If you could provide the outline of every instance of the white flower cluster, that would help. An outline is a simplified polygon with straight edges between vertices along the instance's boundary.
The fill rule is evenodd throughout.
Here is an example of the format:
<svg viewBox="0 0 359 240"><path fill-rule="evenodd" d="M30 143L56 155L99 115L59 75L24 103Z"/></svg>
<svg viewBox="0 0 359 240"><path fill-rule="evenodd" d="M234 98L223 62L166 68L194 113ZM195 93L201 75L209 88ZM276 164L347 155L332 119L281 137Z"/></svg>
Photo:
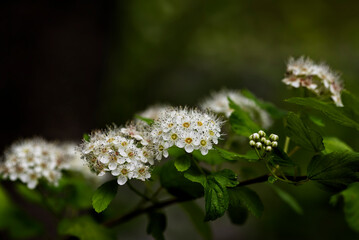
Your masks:
<svg viewBox="0 0 359 240"><path fill-rule="evenodd" d="M279 138L277 135L273 134L270 135L268 140L267 138L266 140L266 133L262 130L261 130L257 133L252 134L249 138L250 140L249 145L254 148L254 147L259 150L262 149L263 149L268 152L272 152L272 148L274 148L278 147L278 142Z"/></svg>
<svg viewBox="0 0 359 240"><path fill-rule="evenodd" d="M150 165L154 165L154 154L151 142L148 138L149 135L145 129L141 129L143 125L138 124L136 125L129 125L125 128L119 128L117 127L109 128L105 131L96 131L91 134L89 141L84 141L80 146L79 150L84 159L86 160L91 170L100 176L104 175L106 172L110 172L113 176L117 177L117 181L119 185L123 185L130 179L139 179L143 181L151 177L150 170Z"/></svg>
<svg viewBox="0 0 359 240"><path fill-rule="evenodd" d="M170 108L161 112L157 121L155 121L152 127L151 136L154 144L156 159L160 160L162 156L167 157L168 155L168 148L174 145L180 148L184 148L186 152L190 153L195 150L199 150L205 156L211 148L212 150L212 145L218 143L218 140L221 135L221 127L223 122L214 115L209 113L196 110L192 110L185 108Z"/></svg>
<svg viewBox="0 0 359 240"><path fill-rule="evenodd" d="M27 185L29 189L34 189L37 185L40 179L44 179L51 184L57 185L62 175L60 170L69 168L68 161L64 156L62 149L57 144L46 142L45 140L38 138L20 141L15 143L5 152L5 157L4 162L1 163L0 168L0 173L4 179L8 178L13 181L18 179Z"/></svg>
<svg viewBox="0 0 359 240"><path fill-rule="evenodd" d="M257 105L253 100L246 97L238 91L232 90L225 90L225 89L218 92L213 92L210 97L204 100L200 105L202 109L208 109L218 114L224 114L228 119L233 111L229 106L228 97L250 115L251 118L261 126L264 128L269 128L272 124L272 120L268 113Z"/></svg>
<svg viewBox="0 0 359 240"><path fill-rule="evenodd" d="M316 94L320 96L330 96L331 98L337 106L343 106L341 99L341 92L343 89L342 83L339 79L339 74L334 72L324 63L316 64L310 59L303 56L297 59L290 58L287 65L287 70L286 77L282 81L286 84L291 86L295 88L303 87L308 89Z"/></svg>

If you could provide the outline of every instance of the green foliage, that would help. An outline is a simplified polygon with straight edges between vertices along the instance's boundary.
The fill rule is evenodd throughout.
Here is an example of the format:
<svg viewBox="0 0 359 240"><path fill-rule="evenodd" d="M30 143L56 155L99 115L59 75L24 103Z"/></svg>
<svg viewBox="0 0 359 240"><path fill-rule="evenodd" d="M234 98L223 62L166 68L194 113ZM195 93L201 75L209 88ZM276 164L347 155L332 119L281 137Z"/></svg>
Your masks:
<svg viewBox="0 0 359 240"><path fill-rule="evenodd" d="M246 160L250 162L255 162L259 160L257 156L252 152L254 151L250 151L245 154L240 154L228 151L224 149L217 147L215 147L221 157L229 161Z"/></svg>
<svg viewBox="0 0 359 240"><path fill-rule="evenodd" d="M246 207L244 206L239 202L233 202L232 200L230 200L230 201L227 213L232 223L237 225L241 225L245 223L248 217L248 211ZM231 199L231 193L230 195L229 194L230 198Z"/></svg>
<svg viewBox="0 0 359 240"><path fill-rule="evenodd" d="M236 187L234 188L228 189L229 197L230 201L230 205L233 206L237 207L244 206L256 217L261 217L263 213L264 207L262 202L256 192L246 187ZM240 204L242 205L237 205Z"/></svg>
<svg viewBox="0 0 359 240"><path fill-rule="evenodd" d="M147 226L147 233L151 235L157 240L163 240L165 239L163 234L166 228L167 223L165 214L158 212L151 212L148 214L149 220L149 222Z"/></svg>
<svg viewBox="0 0 359 240"><path fill-rule="evenodd" d="M168 149L169 156L174 157L178 157L182 156L186 154L185 150L181 148L178 148L177 146L173 146Z"/></svg>
<svg viewBox="0 0 359 240"><path fill-rule="evenodd" d="M149 125L151 125L155 122L153 121L155 120L147 118L139 116L140 115L135 115L135 119L136 118L142 121L143 121Z"/></svg>
<svg viewBox="0 0 359 240"><path fill-rule="evenodd" d="M299 116L294 113L290 112L287 117L287 124L286 129L287 135L291 137L292 140L300 146L307 150L311 151L318 152L322 151L324 149L323 140L320 134L306 126Z"/></svg>
<svg viewBox="0 0 359 240"><path fill-rule="evenodd" d="M187 154L176 158L175 161L174 166L175 164L176 169L181 172L185 171L189 169L191 165L191 159L190 155L187 155Z"/></svg>
<svg viewBox="0 0 359 240"><path fill-rule="evenodd" d="M110 232L104 227L96 223L91 217L87 216L77 217L79 218L69 219L64 219L59 223L58 230L59 234L73 236L78 238L81 240L87 240L98 239L109 240L113 239Z"/></svg>
<svg viewBox="0 0 359 240"><path fill-rule="evenodd" d="M281 148L277 147L278 148L273 148L273 149L270 154L269 158L270 164L271 162L274 166L277 165L285 167L293 167L297 165L293 162L293 161Z"/></svg>
<svg viewBox="0 0 359 240"><path fill-rule="evenodd" d="M359 183L357 182L356 182L348 186L348 188L337 194L333 196L332 195L331 201L330 201L333 205L338 203L339 199L343 198L344 202L344 213L347 221L349 225L354 231L359 232Z"/></svg>
<svg viewBox="0 0 359 240"><path fill-rule="evenodd" d="M348 152L333 152L328 154L322 155L317 155L313 157L309 165L307 170L308 178L318 183L326 189L332 191L336 191L344 189L345 187L354 182L359 180L359 177L357 173L359 170L359 153L346 151Z"/></svg>
<svg viewBox="0 0 359 240"><path fill-rule="evenodd" d="M105 183L98 188L95 192L92 198L92 203L94 210L98 213L99 213L105 210L114 198L116 196L118 188L118 185L116 180L112 180Z"/></svg>
<svg viewBox="0 0 359 240"><path fill-rule="evenodd" d="M272 184L270 185L282 200L290 206L297 214L301 215L303 214L303 210L302 208L294 197L282 189L278 187L275 185Z"/></svg>
<svg viewBox="0 0 359 240"><path fill-rule="evenodd" d="M333 152L349 151L353 151L353 149L341 140L335 137L324 137L323 141L325 148L326 149L322 152L326 154Z"/></svg>
<svg viewBox="0 0 359 240"><path fill-rule="evenodd" d="M245 89L241 91L242 94L248 98L253 100L259 107L267 111L273 118L278 119L279 119L285 116L287 112L281 109L280 109L273 104L269 102L266 102L257 98L255 95L248 90L246 89Z"/></svg>
<svg viewBox="0 0 359 240"><path fill-rule="evenodd" d="M88 142L90 141L90 136L86 133L83 134L83 139Z"/></svg>
<svg viewBox="0 0 359 240"><path fill-rule="evenodd" d="M231 115L229 121L233 131L237 134L243 136L250 136L252 133L257 132L261 129L260 128L252 119L249 114L241 109L241 107L234 102L229 98L228 99L230 108L234 110Z"/></svg>
<svg viewBox="0 0 359 240"><path fill-rule="evenodd" d="M315 124L320 127L325 127L325 124L322 119L318 117L313 115L309 115L308 118Z"/></svg>
<svg viewBox="0 0 359 240"><path fill-rule="evenodd" d="M198 160L202 162L205 162L212 165L217 165L227 161L226 160L220 153L220 152L215 149L211 149L213 150L209 150L207 155L202 155L200 151L196 150L192 152L193 157Z"/></svg>
<svg viewBox="0 0 359 240"><path fill-rule="evenodd" d="M351 127L356 129L359 130L359 123L355 120L359 118L353 118L353 116L346 111L345 112L345 108L336 107L336 106L330 103L324 102L315 98L304 98L294 97L296 98L292 98L285 100L288 102L304 106L318 110L322 112L331 119L340 124L344 126Z"/></svg>
<svg viewBox="0 0 359 240"><path fill-rule="evenodd" d="M163 165L160 170L160 180L162 187L166 189L170 194L179 198L190 199L198 198L204 196L204 191L202 186L194 181L190 181L184 176L187 172L183 173L178 171L174 165L173 161L169 161ZM192 167L187 171L191 171L194 175L199 174Z"/></svg>
<svg viewBox="0 0 359 240"><path fill-rule="evenodd" d="M202 209L193 201L188 201L190 202L185 202L180 204L180 205L185 211L188 215L192 223L203 238L204 239L209 240L213 239L211 230L210 225L209 223L204 221L204 213Z"/></svg>
<svg viewBox="0 0 359 240"><path fill-rule="evenodd" d="M205 219L206 221L210 220L214 220L224 215L225 211L228 209L229 199L227 189L227 187L235 187L238 183L236 176L231 170L226 169L221 171L213 173L207 176L204 175L198 172L186 172L185 177L191 181L199 183L203 186L205 195L205 208L206 212Z"/></svg>

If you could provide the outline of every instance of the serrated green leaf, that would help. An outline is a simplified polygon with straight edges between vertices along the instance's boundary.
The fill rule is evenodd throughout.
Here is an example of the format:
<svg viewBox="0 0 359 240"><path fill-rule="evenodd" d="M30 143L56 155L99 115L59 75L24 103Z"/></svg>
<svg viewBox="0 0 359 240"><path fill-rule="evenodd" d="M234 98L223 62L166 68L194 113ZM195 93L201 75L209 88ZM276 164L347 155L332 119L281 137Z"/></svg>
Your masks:
<svg viewBox="0 0 359 240"><path fill-rule="evenodd" d="M147 233L151 235L157 240L163 240L165 239L163 234L166 228L167 223L165 214L158 212L152 212L148 214L149 218L149 222L147 226Z"/></svg>
<svg viewBox="0 0 359 240"><path fill-rule="evenodd" d="M234 205L229 204L228 210L227 212L231 222L234 224L239 225L243 225L246 221L248 217L248 211L246 207L239 203L240 204Z"/></svg>
<svg viewBox="0 0 359 240"><path fill-rule="evenodd" d="M286 192L282 189L274 185L270 185L282 200L290 206L297 214L301 215L303 214L303 210L295 198L288 193Z"/></svg>
<svg viewBox="0 0 359 240"><path fill-rule="evenodd" d="M349 115L347 116L351 116L351 119L355 120L359 118L359 99L348 91L347 90L343 90L341 96L344 107L345 112Z"/></svg>
<svg viewBox="0 0 359 240"><path fill-rule="evenodd" d="M174 164L177 170L181 172L183 172L189 169L191 165L191 157L188 155L183 155L179 157L178 156L175 160L175 162Z"/></svg>
<svg viewBox="0 0 359 240"><path fill-rule="evenodd" d="M285 167L293 167L297 165L293 162L293 161L281 148L277 147L278 148L273 148L270 154L269 161L274 165L272 166L279 165Z"/></svg>
<svg viewBox="0 0 359 240"><path fill-rule="evenodd" d="M228 193L226 187L224 186L214 178L208 178L207 185L206 183L205 190L205 208L206 210L205 221L214 220L224 215L224 214L228 208L229 200Z"/></svg>
<svg viewBox="0 0 359 240"><path fill-rule="evenodd" d="M83 216L73 219L64 219L59 223L58 230L59 234L63 235L67 235L74 236L80 239L81 240L90 240L97 239L110 240L114 238L110 235L110 233L106 228L101 225L97 224L93 219L88 216Z"/></svg>
<svg viewBox="0 0 359 240"><path fill-rule="evenodd" d="M221 156L217 150L213 149L211 150L209 150L207 155L202 155L200 151L196 150L192 152L193 157L202 162L205 162L212 165L216 165L220 164L227 161Z"/></svg>
<svg viewBox="0 0 359 240"><path fill-rule="evenodd" d="M254 157L257 155L251 151L250 151L245 154L240 154L228 151L224 149L218 148L220 147L215 147L216 151L217 150L221 157L229 161L245 160L251 162L255 162L259 160L258 157Z"/></svg>
<svg viewBox="0 0 359 240"><path fill-rule="evenodd" d="M195 181L189 180L189 178L184 176L182 172L177 171L174 165L173 161L169 161L163 165L160 170L160 178L161 186L167 190L172 195L180 198L189 199L193 199L201 197L205 194L202 186ZM185 174L189 174L190 178L193 173L195 179L197 175L200 175L200 173L190 168ZM203 175L204 179L205 181L205 177Z"/></svg>
<svg viewBox="0 0 359 240"><path fill-rule="evenodd" d="M359 180L357 173L359 170L359 153L353 152L334 152L324 155L318 155L313 157L309 165L307 170L308 178L312 180L317 182L326 189L332 191L336 191L344 189L345 187L354 182Z"/></svg>
<svg viewBox="0 0 359 240"><path fill-rule="evenodd" d="M323 141L325 148L326 149L322 152L325 154L327 154L333 152L349 151L353 151L353 149L345 143L339 139L335 137L324 137Z"/></svg>
<svg viewBox="0 0 359 240"><path fill-rule="evenodd" d="M135 119L136 118L147 123L148 125L152 125L154 122L154 120L152 119L147 118L139 116L140 115L135 115Z"/></svg>
<svg viewBox="0 0 359 240"><path fill-rule="evenodd" d="M253 100L259 107L267 111L271 116L272 117L276 119L279 119L285 116L287 112L277 107L273 104L269 102L266 102L262 100L260 100L252 93L249 90L245 89L241 91L242 94L248 98Z"/></svg>
<svg viewBox="0 0 359 240"><path fill-rule="evenodd" d="M291 98L286 100L287 102L296 104L304 106L321 111L322 112L331 119L344 126L351 127L356 129L359 130L359 123L354 119L346 112L344 108L337 107L333 104L321 101L315 98L301 98L297 97L295 98Z"/></svg>
<svg viewBox="0 0 359 240"><path fill-rule="evenodd" d="M180 203L180 205L185 211L189 217L192 223L203 238L203 239L210 240L213 238L211 228L209 223L204 221L204 215L205 215L202 209L193 201L189 201L189 202Z"/></svg>
<svg viewBox="0 0 359 240"><path fill-rule="evenodd" d="M229 187L234 187L238 185L240 183L237 181L237 177L236 175L233 171L228 169L225 169L220 171L212 174L210 176L214 177L222 186Z"/></svg>
<svg viewBox="0 0 359 240"><path fill-rule="evenodd" d="M264 209L263 203L255 191L245 187L234 187L236 188L232 188L228 189L229 198L230 200L230 204L235 206L238 202L247 208L253 215L257 217L261 217Z"/></svg>
<svg viewBox="0 0 359 240"><path fill-rule="evenodd" d="M322 119L318 117L313 115L309 115L308 118L315 124L320 127L325 127L325 125Z"/></svg>
<svg viewBox="0 0 359 240"><path fill-rule="evenodd" d="M117 180L112 180L105 183L98 188L95 192L92 198L92 203L93 207L97 213L99 213L105 210L114 198L116 195L118 188Z"/></svg>
<svg viewBox="0 0 359 240"><path fill-rule="evenodd" d="M349 225L354 231L359 232L359 183L357 182L356 182L348 186L348 188L337 194L333 196L332 195L331 202L332 204L336 204L341 196L344 200L344 212L346 220L347 221Z"/></svg>
<svg viewBox="0 0 359 240"><path fill-rule="evenodd" d="M229 103L229 107L234 110L231 115L229 119L229 121L233 131L237 134L241 136L250 136L251 134L260 130L260 128L251 118L248 113L242 110L239 105L238 105L229 98L228 99Z"/></svg>
<svg viewBox="0 0 359 240"><path fill-rule="evenodd" d="M299 116L292 112L288 114L287 119L287 124L286 129L287 135L291 137L292 140L300 146L310 151L319 152L324 149L324 145L323 144L321 135L317 132L307 127L302 121L299 117Z"/></svg>

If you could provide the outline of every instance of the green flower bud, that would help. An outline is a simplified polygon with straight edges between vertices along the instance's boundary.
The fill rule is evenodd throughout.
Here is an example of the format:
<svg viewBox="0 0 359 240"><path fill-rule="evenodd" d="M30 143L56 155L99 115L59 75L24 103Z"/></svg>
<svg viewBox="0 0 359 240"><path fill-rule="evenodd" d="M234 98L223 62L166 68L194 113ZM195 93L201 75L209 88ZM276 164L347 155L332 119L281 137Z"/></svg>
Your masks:
<svg viewBox="0 0 359 240"><path fill-rule="evenodd" d="M278 142L277 141L273 141L272 143L272 147L275 148L278 146Z"/></svg>
<svg viewBox="0 0 359 240"><path fill-rule="evenodd" d="M272 142L270 140L266 140L265 144L268 146L271 146Z"/></svg>
<svg viewBox="0 0 359 240"><path fill-rule="evenodd" d="M262 148L262 144L259 142L258 141L255 145L257 149L261 149Z"/></svg>
<svg viewBox="0 0 359 240"><path fill-rule="evenodd" d="M271 141L278 141L279 139L278 135L274 134L271 134L269 138L270 138Z"/></svg>
<svg viewBox="0 0 359 240"><path fill-rule="evenodd" d="M265 137L266 135L266 133L262 130L261 129L258 133L260 137Z"/></svg>
<svg viewBox="0 0 359 240"><path fill-rule="evenodd" d="M260 137L258 133L255 133L251 136L253 136L253 140L258 141Z"/></svg>
<svg viewBox="0 0 359 240"><path fill-rule="evenodd" d="M262 143L264 143L268 140L264 137L262 137L261 140Z"/></svg>
<svg viewBox="0 0 359 240"><path fill-rule="evenodd" d="M272 147L270 146L268 146L264 149L268 152L271 152L272 151Z"/></svg>
<svg viewBox="0 0 359 240"><path fill-rule="evenodd" d="M249 136L249 140L253 140L253 134Z"/></svg>
<svg viewBox="0 0 359 240"><path fill-rule="evenodd" d="M249 143L250 146L253 147L256 145L256 142L252 140L250 140Z"/></svg>

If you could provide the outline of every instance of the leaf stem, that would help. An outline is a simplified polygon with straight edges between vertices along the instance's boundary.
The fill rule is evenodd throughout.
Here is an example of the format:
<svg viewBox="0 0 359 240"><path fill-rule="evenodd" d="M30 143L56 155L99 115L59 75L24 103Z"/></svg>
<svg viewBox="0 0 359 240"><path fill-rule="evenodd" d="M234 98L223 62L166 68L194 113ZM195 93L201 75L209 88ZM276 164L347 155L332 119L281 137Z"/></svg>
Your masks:
<svg viewBox="0 0 359 240"><path fill-rule="evenodd" d="M288 150L290 142L290 137L286 136L284 147L283 151L286 153L288 152Z"/></svg>

